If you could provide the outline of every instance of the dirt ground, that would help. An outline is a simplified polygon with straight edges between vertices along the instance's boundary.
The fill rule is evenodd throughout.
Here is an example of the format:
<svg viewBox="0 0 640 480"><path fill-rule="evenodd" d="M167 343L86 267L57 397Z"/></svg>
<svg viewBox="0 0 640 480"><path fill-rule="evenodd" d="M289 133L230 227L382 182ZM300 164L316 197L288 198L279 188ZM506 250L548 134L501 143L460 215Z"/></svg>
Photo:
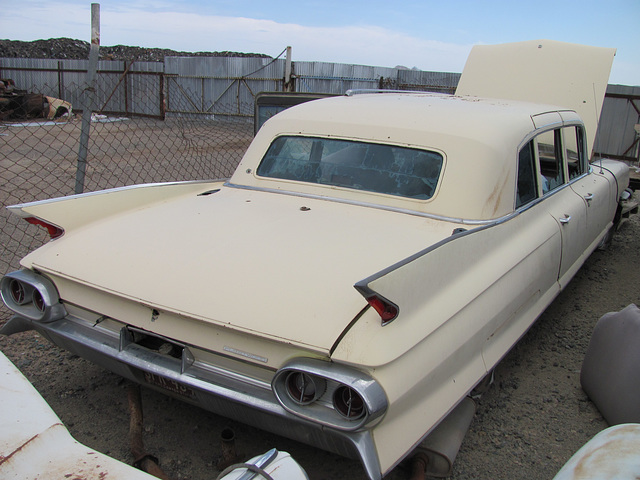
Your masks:
<svg viewBox="0 0 640 480"><path fill-rule="evenodd" d="M573 280L497 368L495 382L478 403L477 413L454 464L452 479L536 480L550 479L578 448L607 425L581 388L579 381L580 369L593 327L602 315L640 301L640 216L633 216L616 235L607 250L594 252ZM228 427L234 432L237 452L248 458L274 447L291 453L305 469L312 480L366 479L360 464L221 417L143 388L144 438L147 451L159 459L160 465L172 479L209 480L216 479L221 451L221 432ZM8 337L0 336L0 349L27 377L59 416L77 440L92 448L128 463L133 460L129 443L128 381L53 346L33 332L25 332ZM401 464L386 477L391 480L408 479L411 471ZM7 318L6 311L0 317L0 324Z"/></svg>

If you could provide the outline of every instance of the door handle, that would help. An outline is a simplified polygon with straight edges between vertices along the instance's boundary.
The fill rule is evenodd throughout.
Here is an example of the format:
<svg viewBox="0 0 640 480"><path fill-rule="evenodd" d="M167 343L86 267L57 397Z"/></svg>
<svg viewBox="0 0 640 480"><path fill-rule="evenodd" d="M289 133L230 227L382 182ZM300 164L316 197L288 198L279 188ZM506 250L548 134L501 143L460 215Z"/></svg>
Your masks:
<svg viewBox="0 0 640 480"><path fill-rule="evenodd" d="M584 198L586 201L588 205L592 199L593 201L594 195L591 193L587 193L584 197Z"/></svg>
<svg viewBox="0 0 640 480"><path fill-rule="evenodd" d="M565 215L565 216L559 219L559 222L564 225L569 223L571 219L571 216L566 214Z"/></svg>

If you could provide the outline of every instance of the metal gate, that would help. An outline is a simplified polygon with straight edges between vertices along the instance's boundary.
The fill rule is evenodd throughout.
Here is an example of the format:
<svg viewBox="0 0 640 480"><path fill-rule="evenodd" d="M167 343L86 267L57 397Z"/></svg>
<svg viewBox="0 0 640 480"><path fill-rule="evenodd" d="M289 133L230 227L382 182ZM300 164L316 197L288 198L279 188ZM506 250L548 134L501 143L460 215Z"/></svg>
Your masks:
<svg viewBox="0 0 640 480"><path fill-rule="evenodd" d="M211 57L193 57L185 58L171 57L165 59L166 105L166 112L170 114L238 117L253 118L255 96L262 91L279 91L283 90L285 60L266 58Z"/></svg>

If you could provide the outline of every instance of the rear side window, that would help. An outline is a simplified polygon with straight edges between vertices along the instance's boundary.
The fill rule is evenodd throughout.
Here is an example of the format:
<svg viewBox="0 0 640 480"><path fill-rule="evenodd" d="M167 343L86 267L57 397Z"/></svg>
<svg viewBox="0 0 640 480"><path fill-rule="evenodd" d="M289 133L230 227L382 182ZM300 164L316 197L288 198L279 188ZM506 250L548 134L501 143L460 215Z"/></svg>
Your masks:
<svg viewBox="0 0 640 480"><path fill-rule="evenodd" d="M519 152L516 203L516 208L526 204L539 196L538 188L543 195L580 176L587 172L588 166L585 148L584 129L580 126L568 126L541 133L525 145Z"/></svg>
<svg viewBox="0 0 640 480"><path fill-rule="evenodd" d="M516 208L517 208L529 202L537 197L537 177L535 165L534 142L530 141L522 149L519 154Z"/></svg>
<svg viewBox="0 0 640 480"><path fill-rule="evenodd" d="M536 138L536 142L540 167L542 192L544 194L555 189L565 183L562 158L563 156L561 136L561 131L559 129L541 133Z"/></svg>
<svg viewBox="0 0 640 480"><path fill-rule="evenodd" d="M362 142L310 137L286 136L278 138L272 143L257 169L257 176L283 179L341 187L424 200L433 196L443 166L443 156L437 152L396 146Z"/></svg>

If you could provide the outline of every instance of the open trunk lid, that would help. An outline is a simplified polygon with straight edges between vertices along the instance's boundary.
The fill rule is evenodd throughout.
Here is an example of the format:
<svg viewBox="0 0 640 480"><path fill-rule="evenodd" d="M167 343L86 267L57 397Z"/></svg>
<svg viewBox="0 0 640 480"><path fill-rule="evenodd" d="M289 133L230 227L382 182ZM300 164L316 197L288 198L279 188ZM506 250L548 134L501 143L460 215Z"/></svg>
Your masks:
<svg viewBox="0 0 640 480"><path fill-rule="evenodd" d="M456 95L464 95L524 101L555 105L576 111L583 120L587 132L588 152L592 149L610 73L616 50L612 48L593 47L548 40L535 40L497 45L480 45L474 46L468 58L456 90Z"/></svg>

